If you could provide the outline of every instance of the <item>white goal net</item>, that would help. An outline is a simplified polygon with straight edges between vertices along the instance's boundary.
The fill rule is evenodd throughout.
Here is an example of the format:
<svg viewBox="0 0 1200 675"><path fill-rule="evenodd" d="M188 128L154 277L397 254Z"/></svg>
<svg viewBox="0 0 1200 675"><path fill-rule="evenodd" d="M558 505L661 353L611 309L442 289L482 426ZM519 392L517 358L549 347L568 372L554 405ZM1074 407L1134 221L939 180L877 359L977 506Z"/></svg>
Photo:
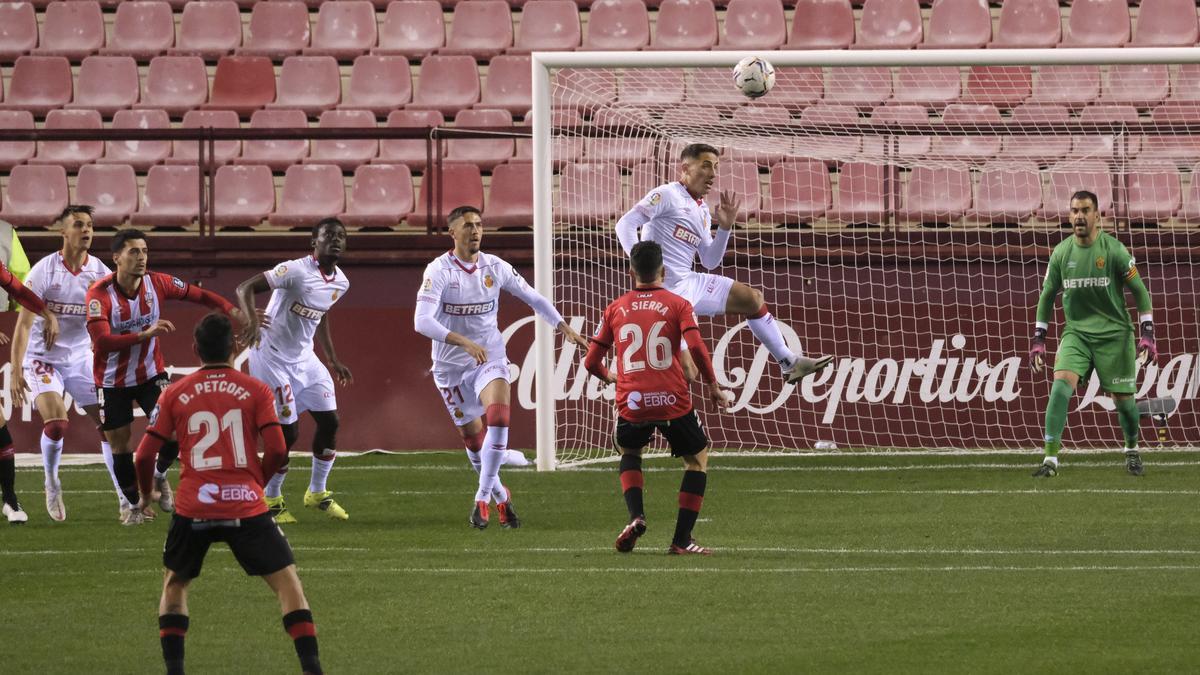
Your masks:
<svg viewBox="0 0 1200 675"><path fill-rule="evenodd" d="M795 350L836 356L833 366L795 386L786 384L778 366L737 316L701 318L720 384L737 395L728 414L698 409L716 450L801 452L815 448L912 450L1039 448L1049 375L1033 376L1024 361L1049 251L1071 233L1063 227L1071 193L1086 189L1097 195L1105 226L1132 250L1154 302L1162 358L1139 373L1139 398L1174 401L1162 442L1151 419L1144 424L1145 441L1174 447L1198 445L1200 431L1193 404L1200 386L1197 311L1200 252L1200 153L1200 59L1192 49L762 53L776 68L775 88L763 98L749 100L734 87L731 68L745 53L535 54L536 281L583 333L592 333L604 307L628 288L627 262L614 232L615 220L656 186L678 179L680 149L698 141L722 149L717 180L706 200L712 208L723 189L738 193L743 205L725 259L715 271L760 290ZM613 392L587 377L574 350L551 352L541 339L538 376L539 452L542 467L612 458ZM1072 399L1065 448L1115 448L1121 436L1111 404L1095 377ZM1051 353L1062 330L1060 311L1050 330Z"/></svg>

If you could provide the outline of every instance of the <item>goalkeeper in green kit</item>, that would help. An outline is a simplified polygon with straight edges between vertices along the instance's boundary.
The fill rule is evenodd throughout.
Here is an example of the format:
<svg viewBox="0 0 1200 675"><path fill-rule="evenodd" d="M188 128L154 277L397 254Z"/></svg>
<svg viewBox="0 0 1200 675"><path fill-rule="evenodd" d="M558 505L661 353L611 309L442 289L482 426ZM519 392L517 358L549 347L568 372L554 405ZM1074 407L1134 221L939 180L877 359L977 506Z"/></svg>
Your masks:
<svg viewBox="0 0 1200 675"><path fill-rule="evenodd" d="M1044 368L1046 352L1045 341L1056 298L1061 289L1065 321L1054 364L1054 377L1045 417L1045 458L1035 477L1054 477L1057 473L1059 453L1069 402L1080 380L1087 381L1094 369L1103 388L1113 398L1124 439L1126 468L1131 475L1141 476L1144 468L1136 447L1139 437L1139 412L1135 403L1137 363L1153 362L1157 356L1150 296L1137 271L1131 254L1119 240L1100 230L1096 195L1085 190L1072 194L1069 214L1074 236L1060 243L1052 253L1037 309L1035 328L1028 360L1035 373ZM1140 336L1135 345L1133 328L1124 295L1126 287L1132 292L1139 314Z"/></svg>

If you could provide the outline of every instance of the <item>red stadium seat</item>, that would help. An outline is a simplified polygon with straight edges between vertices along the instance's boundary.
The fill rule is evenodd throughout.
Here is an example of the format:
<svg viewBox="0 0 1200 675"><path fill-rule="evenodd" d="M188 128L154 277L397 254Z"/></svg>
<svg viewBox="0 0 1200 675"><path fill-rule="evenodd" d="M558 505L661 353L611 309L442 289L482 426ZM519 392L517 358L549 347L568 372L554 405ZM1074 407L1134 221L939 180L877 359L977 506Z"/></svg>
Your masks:
<svg viewBox="0 0 1200 675"><path fill-rule="evenodd" d="M902 207L897 211L897 220L942 226L949 225L961 219L971 207L972 191L970 173L966 168L934 167L921 165L913 168L903 189Z"/></svg>
<svg viewBox="0 0 1200 675"><path fill-rule="evenodd" d="M445 45L445 26L441 3L436 0L396 0L388 4L385 15L378 34L378 47L371 52L374 54L403 56L409 58L424 58Z"/></svg>
<svg viewBox="0 0 1200 675"><path fill-rule="evenodd" d="M335 140L313 140L310 157L304 162L315 164L334 164L346 171L364 163L368 163L378 154L378 139L337 139ZM332 110L321 114L318 128L377 128L374 112L363 110Z"/></svg>
<svg viewBox="0 0 1200 675"><path fill-rule="evenodd" d="M71 100L73 88L70 63L65 57L55 56L24 56L17 59L11 73L7 97L0 109L17 110L27 110L38 116L43 116L50 110L64 106Z"/></svg>
<svg viewBox="0 0 1200 675"><path fill-rule="evenodd" d="M672 125L685 124L712 125L721 124L723 120L720 109L713 105L705 105L699 102L703 100L698 94L696 100L690 101L685 105L671 108L664 110L661 118L664 124ZM722 159L728 158L723 154Z"/></svg>
<svg viewBox="0 0 1200 675"><path fill-rule="evenodd" d="M487 204L483 217L486 224L493 227L533 227L533 182L532 163L520 162L497 166L493 171L488 193Z"/></svg>
<svg viewBox="0 0 1200 675"><path fill-rule="evenodd" d="M1189 165L1200 156L1200 135L1190 134L1173 134L1169 135L1147 135L1141 141L1138 157L1148 159L1170 159ZM1158 106L1152 112L1152 121L1158 123L1200 123L1200 105L1188 104Z"/></svg>
<svg viewBox="0 0 1200 675"><path fill-rule="evenodd" d="M269 223L274 226L308 228L323 218L342 213L345 208L345 189L341 168L331 164L292 165L287 169L276 212L269 217Z"/></svg>
<svg viewBox="0 0 1200 675"><path fill-rule="evenodd" d="M672 179L667 176L673 172L662 163L653 161L646 161L633 167L630 174L630 189L625 204L625 211L632 207L657 187Z"/></svg>
<svg viewBox="0 0 1200 675"><path fill-rule="evenodd" d="M0 171L10 171L14 166L24 163L35 155L36 144L32 141L15 141L13 142L0 142ZM0 128L9 129L35 129L33 115L28 111L15 111L0 111Z"/></svg>
<svg viewBox="0 0 1200 675"><path fill-rule="evenodd" d="M985 166L980 174L972 209L967 213L970 219L1005 225L1019 224L1030 218L1042 205L1042 188L1037 165L1030 163L1012 163Z"/></svg>
<svg viewBox="0 0 1200 675"><path fill-rule="evenodd" d="M982 48L990 42L992 37L992 18L988 5L978 0L935 0L929 18L929 29L920 48Z"/></svg>
<svg viewBox="0 0 1200 675"><path fill-rule="evenodd" d="M484 171L490 171L497 165L512 159L514 151L514 140L510 138L468 139L447 140L446 160L461 161L474 163ZM461 110L455 115L454 127L512 127L512 117L506 110L488 109Z"/></svg>
<svg viewBox="0 0 1200 675"><path fill-rule="evenodd" d="M605 225L623 213L621 171L615 164L597 163L567 164L560 173L559 204L554 212L559 222L575 226L592 227Z"/></svg>
<svg viewBox="0 0 1200 675"><path fill-rule="evenodd" d="M1030 102L1066 105L1073 110L1077 110L1093 102L1099 97L1100 83L1100 71L1098 66L1044 65L1039 67L1033 81L1033 88Z"/></svg>
<svg viewBox="0 0 1200 675"><path fill-rule="evenodd" d="M122 56L91 56L84 59L79 70L77 85L75 89L75 102L67 104L66 108L83 108L97 110L106 116L111 116L119 110L130 108L138 102L140 91L140 81L136 62L132 57Z"/></svg>
<svg viewBox="0 0 1200 675"><path fill-rule="evenodd" d="M385 139L380 142L380 153L376 163L402 163L414 169L423 169L427 159L427 141L423 139ZM421 128L442 126L444 122L441 112L434 110L397 110L389 114L386 126L394 128Z"/></svg>
<svg viewBox="0 0 1200 675"><path fill-rule="evenodd" d="M982 162L996 156L1001 149L1001 141L998 136L962 135L960 136L934 136L929 153L930 158L953 161ZM1003 121L998 111L994 106L983 104L951 104L944 110L942 120L946 125L965 124L991 124L1000 125Z"/></svg>
<svg viewBox="0 0 1200 675"><path fill-rule="evenodd" d="M749 137L755 139L752 145L732 146L726 148L723 159L743 161L755 161L760 166L771 166L783 160L789 154L784 150L790 150L791 138L786 129L792 120L788 110L780 105L761 104L745 106L733 110L732 123L750 128Z"/></svg>
<svg viewBox="0 0 1200 675"><path fill-rule="evenodd" d="M1178 65L1171 92L1167 99L1167 103L1194 104L1200 104L1200 64L1192 64L1187 63Z"/></svg>
<svg viewBox="0 0 1200 675"><path fill-rule="evenodd" d="M578 6L573 0L530 0L522 7L520 28L513 48L510 53L524 54L534 51L571 51L580 47L582 32Z"/></svg>
<svg viewBox="0 0 1200 675"><path fill-rule="evenodd" d="M1113 0L1074 0L1067 21L1067 31L1062 40L1063 47L1121 47L1130 40L1130 18L1127 3Z"/></svg>
<svg viewBox="0 0 1200 675"><path fill-rule="evenodd" d="M46 7L41 29L39 46L32 53L43 56L63 56L73 60L79 60L86 56L96 53L104 46L105 32L103 16L98 2L90 1L79 1L75 2L53 2Z"/></svg>
<svg viewBox="0 0 1200 675"><path fill-rule="evenodd" d="M862 8L855 48L880 49L902 49L913 48L922 41L923 31L923 23L918 0L865 0Z"/></svg>
<svg viewBox="0 0 1200 675"><path fill-rule="evenodd" d="M99 159L103 153L104 145L103 141L44 141L39 143L37 156L30 160L30 164L58 164L73 172L83 165ZM45 120L44 129L50 130L59 129L75 129L98 130L104 128L100 113L94 110L61 110L50 110Z"/></svg>
<svg viewBox="0 0 1200 675"><path fill-rule="evenodd" d="M446 46L438 52L444 55L466 55L481 59L489 59L503 52L512 46L513 32L510 7L504 0L460 0L454 7L453 17Z"/></svg>
<svg viewBox="0 0 1200 675"><path fill-rule="evenodd" d="M1191 167L1189 184L1186 195L1183 201L1183 205L1177 214L1177 217L1187 224L1200 224L1200 178L1200 164L1196 164Z"/></svg>
<svg viewBox="0 0 1200 675"><path fill-rule="evenodd" d="M552 94L552 105L555 110L570 108L594 109L610 104L617 99L617 79L615 71L596 69L576 69L564 68L558 72Z"/></svg>
<svg viewBox="0 0 1200 675"><path fill-rule="evenodd" d="M630 167L641 162L651 159L654 146L653 138L585 137L583 141L584 155L583 162L596 162ZM629 124L632 116L635 120L640 111L632 109L610 109L597 110L591 122L597 126L617 126Z"/></svg>
<svg viewBox="0 0 1200 675"><path fill-rule="evenodd" d="M1131 45L1152 47L1190 47L1195 45L1200 38L1200 33L1197 18L1197 8L1194 0L1142 0L1138 10L1136 31Z"/></svg>
<svg viewBox="0 0 1200 675"><path fill-rule="evenodd" d="M855 41L855 19L850 0L797 0L790 37L784 48L791 49L839 49L849 47Z"/></svg>
<svg viewBox="0 0 1200 675"><path fill-rule="evenodd" d="M519 115L532 106L532 89L530 57L518 55L495 56L489 63L487 77L483 85L482 94L479 106L486 108L503 108L513 115Z"/></svg>
<svg viewBox="0 0 1200 675"><path fill-rule="evenodd" d="M831 135L815 135L807 134L794 138L793 155L822 159L826 161L843 161L858 154L861 149L861 140L859 136ZM860 120L856 107L851 106L821 103L805 109L801 114L800 121L801 127L820 132L821 126L832 125L858 124Z"/></svg>
<svg viewBox="0 0 1200 675"><path fill-rule="evenodd" d="M1120 105L1130 105L1140 108L1150 108L1163 101L1169 93L1169 66L1165 64L1116 64L1108 67L1099 102Z"/></svg>
<svg viewBox="0 0 1200 675"><path fill-rule="evenodd" d="M989 46L1000 48L1049 48L1057 46L1062 39L1061 16L1057 0L1004 0L1000 12L994 38Z"/></svg>
<svg viewBox="0 0 1200 675"><path fill-rule="evenodd" d="M183 9L175 48L169 51L173 54L195 55L210 59L215 59L232 53L242 45L242 25L241 16L237 3L230 0L199 0L187 3Z"/></svg>
<svg viewBox="0 0 1200 675"><path fill-rule="evenodd" d="M821 100L825 86L823 73L821 68L798 67L776 67L776 83L769 96L770 104L783 106L792 111L799 111L805 107Z"/></svg>
<svg viewBox="0 0 1200 675"><path fill-rule="evenodd" d="M623 74L619 80L617 101L623 106L632 107L656 107L677 105L683 101L685 76L683 69L656 69L651 76L650 71L631 69Z"/></svg>
<svg viewBox="0 0 1200 675"><path fill-rule="evenodd" d="M1052 167L1048 173L1048 180L1043 189L1043 204L1038 217L1053 222L1066 222L1069 215L1070 196L1080 189L1093 192L1098 198L1098 207L1102 215L1112 214L1113 194L1112 173L1107 163L1089 163L1073 161L1063 166Z"/></svg>
<svg viewBox="0 0 1200 675"><path fill-rule="evenodd" d="M8 63L19 57L30 53L38 45L38 27L36 14L32 4L25 2L0 3L0 62Z"/></svg>
<svg viewBox="0 0 1200 675"><path fill-rule="evenodd" d="M658 50L709 50L717 44L718 30L716 13L711 0L663 0L658 9L654 35L650 48Z"/></svg>
<svg viewBox="0 0 1200 675"><path fill-rule="evenodd" d="M234 162L240 164L259 164L267 166L273 171L283 171L293 164L302 162L309 152L309 141L305 139L293 140L244 140L242 156ZM249 128L303 128L308 126L308 118L304 111L298 110L268 109L254 112L250 120Z"/></svg>
<svg viewBox="0 0 1200 675"><path fill-rule="evenodd" d="M152 166L148 172L142 193L139 211L130 217L131 224L138 227L151 226L176 227L187 227L197 220L199 212L199 168L195 166Z"/></svg>
<svg viewBox="0 0 1200 675"><path fill-rule="evenodd" d="M740 197L741 201L736 219L743 223L752 218L757 218L762 201L762 197L757 164L753 162L726 160L718 163L717 174L706 199L711 209L715 211L722 191L732 191Z"/></svg>
<svg viewBox="0 0 1200 675"><path fill-rule="evenodd" d="M1168 220L1182 207L1182 193L1181 176L1174 162L1167 160L1152 160L1138 159L1131 163L1124 177L1125 185L1124 201L1125 215L1131 223L1155 223Z"/></svg>
<svg viewBox="0 0 1200 675"><path fill-rule="evenodd" d="M465 55L453 56L433 55L422 61L413 103L407 106L412 109L434 109L440 111L443 115L456 113L460 109L472 106L479 100L480 88L478 68L473 58Z"/></svg>
<svg viewBox="0 0 1200 675"><path fill-rule="evenodd" d="M1030 161L1041 164L1048 164L1063 158L1069 153L1071 145L1071 137L1064 135L1038 135L1023 134L1002 137L1000 151L997 155L998 159L1022 161ZM1070 118L1070 111L1064 106L1053 104L1041 104L1032 103L1020 105L1013 109L1009 122L1016 123L1067 123Z"/></svg>
<svg viewBox="0 0 1200 675"><path fill-rule="evenodd" d="M777 0L731 0L725 12L724 27L724 35L721 41L720 49L756 50L779 49L786 41L786 19L782 3Z"/></svg>
<svg viewBox="0 0 1200 675"><path fill-rule="evenodd" d="M208 100L208 81L206 67L201 57L166 56L153 59L150 63L141 100L134 108L160 109L165 110L172 116L179 116L188 111L201 106Z"/></svg>
<svg viewBox="0 0 1200 675"><path fill-rule="evenodd" d="M65 169L59 165L37 166L15 166L10 173L0 212L0 219L19 227L26 226L49 227L69 202L68 184Z"/></svg>
<svg viewBox="0 0 1200 675"><path fill-rule="evenodd" d="M91 164L80 167L76 181L74 203L85 204L94 206L93 219L95 226L105 227L116 226L125 222L138 206L138 193L136 177L133 169L130 165L114 164L104 165Z"/></svg>
<svg viewBox="0 0 1200 675"><path fill-rule="evenodd" d="M355 59L348 84L342 102L337 108L345 110L369 110L378 116L400 108L410 102L412 95L412 83L407 58L399 56L364 55Z"/></svg>
<svg viewBox="0 0 1200 675"><path fill-rule="evenodd" d="M722 109L729 111L737 108L747 103L747 98L738 91L736 87L730 86L730 72L728 68L694 68L688 70L685 85L685 103L691 106L701 105L708 106L718 106Z"/></svg>
<svg viewBox="0 0 1200 675"><path fill-rule="evenodd" d="M237 114L232 111L222 110L193 110L184 115L181 128L199 128L203 127L226 128L236 128L240 126ZM174 141L172 157L167 160L167 164L195 164L198 160L198 144L194 141ZM229 163L240 155L241 141L221 140L214 143L214 156L210 159L218 164Z"/></svg>
<svg viewBox="0 0 1200 675"><path fill-rule="evenodd" d="M300 109L312 116L334 108L339 103L341 94L341 74L337 60L330 56L295 56L285 59L280 69L277 87L277 94L274 103L268 104L268 108Z"/></svg>
<svg viewBox="0 0 1200 675"><path fill-rule="evenodd" d="M761 220L787 225L805 224L823 216L832 207L832 190L829 172L823 161L805 158L797 158L778 163L771 168L768 193L764 196L760 216Z"/></svg>
<svg viewBox="0 0 1200 675"><path fill-rule="evenodd" d="M650 41L649 17L646 4L639 0L596 0L588 13L587 30L583 45L584 50L638 50L648 46Z"/></svg>
<svg viewBox="0 0 1200 675"><path fill-rule="evenodd" d="M356 169L347 209L340 217L346 225L365 227L396 227L414 209L414 190L411 172L406 165L363 165Z"/></svg>
<svg viewBox="0 0 1200 675"><path fill-rule="evenodd" d="M1072 147L1068 159L1088 158L1100 161L1110 161L1125 160L1137 154L1140 144L1140 137L1126 137L1120 145L1113 135L1090 134L1073 136ZM1127 122L1134 123L1140 121L1137 109L1131 106L1109 105L1094 105L1083 109L1079 116L1079 121L1099 123L1116 122Z"/></svg>
<svg viewBox="0 0 1200 675"><path fill-rule="evenodd" d="M482 180L478 167L473 164L452 163L441 166L441 175L432 177L428 174L416 191L416 206L407 220L408 224L415 227L426 227L431 224L435 227L444 227L446 215L457 206L470 205L483 210L484 196ZM427 185L431 186L432 196L427 198ZM439 201L437 186L441 183L441 197ZM427 204L433 205L429 210L427 215Z"/></svg>
<svg viewBox="0 0 1200 675"><path fill-rule="evenodd" d="M885 166L876 162L848 162L841 165L838 174L838 181L835 193L834 206L826 214L827 218L836 222L854 225L864 224L877 225L882 224L886 219L888 209L885 188Z"/></svg>
<svg viewBox="0 0 1200 675"><path fill-rule="evenodd" d="M567 163L583 161L584 141L583 137L559 135L551 137L551 156L553 165L556 171ZM578 111L569 108L552 110L552 124L556 126L581 127L588 125L583 120ZM527 138L523 139L519 138L516 141L516 151L513 161L532 161L532 140ZM533 111L529 111L520 126L532 126Z"/></svg>
<svg viewBox="0 0 1200 675"><path fill-rule="evenodd" d="M960 69L955 65L945 67L901 67L896 74L896 82L891 101L898 104L915 104L929 108L940 109L958 100L961 92L962 80Z"/></svg>
<svg viewBox="0 0 1200 675"><path fill-rule="evenodd" d="M830 69L825 82L824 102L830 104L838 104L855 106L861 108L871 108L888 99L892 92L892 71L886 67L836 67Z"/></svg>
<svg viewBox="0 0 1200 675"><path fill-rule="evenodd" d="M250 227L257 226L273 212L275 207L275 188L271 169L262 165L252 166L223 166L218 169L215 178L214 222L217 227Z"/></svg>
<svg viewBox="0 0 1200 675"><path fill-rule="evenodd" d="M253 7L243 46L236 52L241 55L264 56L274 59L278 59L297 54L308 47L310 38L309 10L302 1L274 0L270 2L256 2Z"/></svg>
<svg viewBox="0 0 1200 675"><path fill-rule="evenodd" d="M107 47L101 51L105 54L130 56L143 61L165 53L174 45L175 39L174 17L170 6L166 2L141 1L137 2L122 2L117 8L112 30L112 35Z"/></svg>
<svg viewBox="0 0 1200 675"><path fill-rule="evenodd" d="M305 55L325 55L348 60L368 52L375 47L377 38L377 26L373 4L365 0L347 0L339 2L323 2L320 6L312 37L312 46L304 50Z"/></svg>
<svg viewBox="0 0 1200 675"><path fill-rule="evenodd" d="M165 161L171 152L171 141L118 140L105 142L105 155L97 161L102 164L111 163L131 165L136 171L145 172L151 166ZM113 117L111 129L169 129L171 125L168 113L163 110L123 110L117 112Z"/></svg>
<svg viewBox="0 0 1200 675"><path fill-rule="evenodd" d="M254 111L262 108L275 100L275 76L271 59L260 56L233 56L221 58L218 62L213 80L209 102L205 107L210 109L233 110L243 116L248 116Z"/></svg>
<svg viewBox="0 0 1200 675"><path fill-rule="evenodd" d="M990 104L1002 109L1010 108L1024 103L1031 93L1032 85L1032 72L1029 66L972 66L968 73L966 86L961 101L965 103Z"/></svg>
<svg viewBox="0 0 1200 675"><path fill-rule="evenodd" d="M890 137L864 137L863 142L863 155L874 156L881 159L898 158L902 161L907 161L929 154L933 140L927 136L916 136L902 132L894 137L894 143ZM876 107L872 112L871 121L875 123L894 124L930 124L929 113L925 107L918 105L887 105ZM890 142L891 146L885 151L885 144Z"/></svg>

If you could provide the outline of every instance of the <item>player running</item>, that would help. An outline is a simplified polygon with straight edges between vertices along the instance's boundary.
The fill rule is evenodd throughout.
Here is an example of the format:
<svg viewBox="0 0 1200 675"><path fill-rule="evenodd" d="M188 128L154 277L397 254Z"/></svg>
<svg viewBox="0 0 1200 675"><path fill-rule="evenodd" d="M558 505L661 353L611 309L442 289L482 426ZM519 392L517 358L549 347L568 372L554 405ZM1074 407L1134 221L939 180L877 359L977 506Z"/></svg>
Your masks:
<svg viewBox="0 0 1200 675"><path fill-rule="evenodd" d="M822 370L832 362L833 356L811 358L792 352L770 312L761 292L747 285L723 276L693 271L696 254L705 268L711 270L721 265L740 205L740 198L732 191L722 192L716 211L717 229L715 240L711 232L711 215L704 199L715 179L719 158L717 149L710 145L698 143L686 146L681 153L680 180L656 187L618 221L616 231L621 245L628 255L639 239L658 242L662 248L665 267L664 287L689 301L699 316L731 314L744 316L753 334L768 350L780 365L788 383L795 383L809 374Z"/></svg>
<svg viewBox="0 0 1200 675"><path fill-rule="evenodd" d="M489 499L495 499L500 525L510 528L520 527L520 521L512 506L511 493L500 482L499 469L507 450L510 415L509 363L497 321L500 290L508 291L533 309L542 319L559 330L568 341L585 348L588 342L566 323L551 303L529 286L513 267L498 257L480 251L484 227L479 209L462 205L450 212L447 222L455 248L427 265L417 299L414 321L416 331L432 340L433 380L465 444L470 461L480 475L469 524L481 530L489 525Z"/></svg>
<svg viewBox="0 0 1200 675"><path fill-rule="evenodd" d="M233 368L234 334L228 317L212 313L201 320L194 332L194 347L204 366L165 389L151 417L151 423L137 450L136 470L143 508L151 500L155 475L155 457L170 439L177 438L182 450L178 500L163 551L164 581L159 608L160 641L168 675L184 674L184 642L189 622L187 599L189 582L199 576L208 549L213 542L226 542L246 573L262 577L278 597L285 629L292 638L304 673L322 673L313 618L295 568L292 550L279 527L272 521L262 495L263 475L271 475L286 460L286 447L275 412L275 397L265 384ZM261 464L257 452L260 436L265 445Z"/></svg>
<svg viewBox="0 0 1200 675"><path fill-rule="evenodd" d="M620 456L620 479L630 521L615 541L617 552L630 553L647 528L643 506L642 451L657 429L669 443L672 455L683 459L685 470L680 489L677 524L668 553L675 555L711 555L711 550L696 544L691 535L705 494L708 440L693 409L687 380L681 365L682 355L690 354L705 384L707 398L722 410L730 404L717 384L710 356L698 329L690 302L664 288L663 248L651 240L633 245L630 260L635 289L614 300L605 310L584 362L590 374L615 385L618 416L615 439ZM617 372L615 376L604 366L604 359L615 343L617 351ZM689 349L680 349L682 341Z"/></svg>
<svg viewBox="0 0 1200 675"><path fill-rule="evenodd" d="M1066 321L1054 363L1054 376L1045 418L1045 458L1034 477L1057 476L1058 458L1069 402L1080 380L1088 381L1093 370L1098 374L1102 388L1112 396L1123 435L1127 472L1140 477L1144 470L1137 448L1139 437L1139 413L1134 399L1138 361L1154 363L1157 353L1150 296L1135 267L1134 258L1120 241L1099 229L1098 200L1093 193L1081 190L1072 195L1069 212L1074 235L1057 245L1051 255L1038 305L1029 361L1035 373L1043 369L1046 353L1046 337L1058 291L1063 290L1063 311ZM1132 292L1139 316L1140 338L1134 347L1133 328L1124 296L1126 286Z"/></svg>
<svg viewBox="0 0 1200 675"><path fill-rule="evenodd" d="M96 282L87 293L87 326L93 345L93 378L97 389L103 430L112 448L114 472L121 490L130 504L138 503L138 490L130 441L134 402L147 414L152 411L162 390L168 386L169 380L157 336L173 331L173 323L161 318L162 301L176 299L196 303L240 318L242 314L227 301L214 293L189 284L171 275L148 271L148 248L146 236L136 229L122 229L114 235L111 245L116 272ZM159 507L165 511L173 511L173 495L165 474L178 453L178 445L170 440L159 455L154 481ZM131 508L123 514L122 524L138 525L154 513L148 507L142 510Z"/></svg>
<svg viewBox="0 0 1200 675"><path fill-rule="evenodd" d="M338 361L331 336L328 312L349 290L348 278L337 265L348 241L345 226L335 218L326 218L313 227L311 255L278 264L273 270L255 275L238 286L237 296L242 312L250 319L245 338L251 346L249 361L250 373L267 384L274 393L285 440L289 451L299 436L299 414L308 411L316 424L312 445L312 472L303 502L306 507L318 508L335 520L347 520L349 514L332 497L333 493L327 489L327 481L336 457L336 434L339 424L332 371L343 387L353 382L351 370ZM266 499L276 522L282 524L297 522L288 510L281 490L288 471L286 458L279 472L272 475L266 485ZM254 305L254 294L269 291L271 295L264 318L260 321ZM319 341L328 361L328 368L320 361L313 348L314 335Z"/></svg>

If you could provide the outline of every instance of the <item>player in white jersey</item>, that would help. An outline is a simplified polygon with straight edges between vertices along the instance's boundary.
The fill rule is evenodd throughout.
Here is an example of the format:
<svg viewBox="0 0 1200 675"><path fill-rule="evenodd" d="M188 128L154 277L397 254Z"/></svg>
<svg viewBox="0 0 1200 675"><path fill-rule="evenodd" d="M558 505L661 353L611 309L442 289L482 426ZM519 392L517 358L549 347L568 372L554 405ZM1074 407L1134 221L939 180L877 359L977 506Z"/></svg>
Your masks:
<svg viewBox="0 0 1200 675"><path fill-rule="evenodd" d="M44 424L40 441L45 477L46 508L52 520L61 521L67 519L58 468L68 421L67 393L93 421L100 435L102 453L123 510L129 508L112 471L112 449L99 428L101 423L92 371L91 340L86 327L86 294L91 284L112 272L99 258L88 254L93 235L92 207L85 205L67 205L57 220L63 239L62 249L45 257L33 266L25 280L25 285L41 297L50 311L57 317L60 332L53 348L45 347L46 320L23 308L19 312L11 348L12 375L10 379L10 394L15 407L23 406L29 392Z"/></svg>
<svg viewBox="0 0 1200 675"><path fill-rule="evenodd" d="M486 528L489 521L489 499L495 499L500 524L504 527L519 527L520 521L512 508L511 493L500 482L499 469L507 451L510 411L509 363L498 321L499 296L501 289L519 298L570 341L586 351L589 343L567 324L552 304L528 285L513 267L498 257L480 251L483 223L479 209L463 205L450 212L447 221L455 248L427 265L417 299L413 325L418 332L432 340L433 380L465 444L471 463L480 474L469 523L478 529Z"/></svg>
<svg viewBox="0 0 1200 675"><path fill-rule="evenodd" d="M304 506L320 509L333 519L346 520L349 514L332 497L326 483L336 457L336 434L339 423L332 371L342 386L353 382L351 370L338 361L330 332L328 312L348 291L349 281L337 264L346 247L347 235L345 226L336 218L326 218L318 223L312 230L312 254L281 263L272 270L256 275L238 286L237 295L240 306L251 322L246 335L247 342L252 345L249 358L250 374L268 384L275 396L278 415L289 450L299 436L299 413L308 411L316 424L312 447L313 456L310 483L304 497ZM270 478L265 488L266 501L277 523L295 523L295 518L288 510L281 492L287 469L287 463ZM254 294L270 290L272 294L262 320L254 307ZM319 341L328 363L328 369L314 352L314 337Z"/></svg>
<svg viewBox="0 0 1200 675"><path fill-rule="evenodd" d="M718 150L710 145L697 143L686 146L681 153L679 181L662 185L652 190L617 222L616 231L621 245L628 255L639 239L658 242L663 250L666 288L688 300L700 316L731 314L744 316L752 332L779 363L789 383L794 383L811 373L818 372L832 362L833 356L811 358L792 352L770 312L761 292L747 285L723 276L693 271L697 253L705 269L713 270L721 264L740 204L737 194L730 191L723 192L715 212L718 228L714 239L711 229L712 216L704 199L715 179L719 158Z"/></svg>

